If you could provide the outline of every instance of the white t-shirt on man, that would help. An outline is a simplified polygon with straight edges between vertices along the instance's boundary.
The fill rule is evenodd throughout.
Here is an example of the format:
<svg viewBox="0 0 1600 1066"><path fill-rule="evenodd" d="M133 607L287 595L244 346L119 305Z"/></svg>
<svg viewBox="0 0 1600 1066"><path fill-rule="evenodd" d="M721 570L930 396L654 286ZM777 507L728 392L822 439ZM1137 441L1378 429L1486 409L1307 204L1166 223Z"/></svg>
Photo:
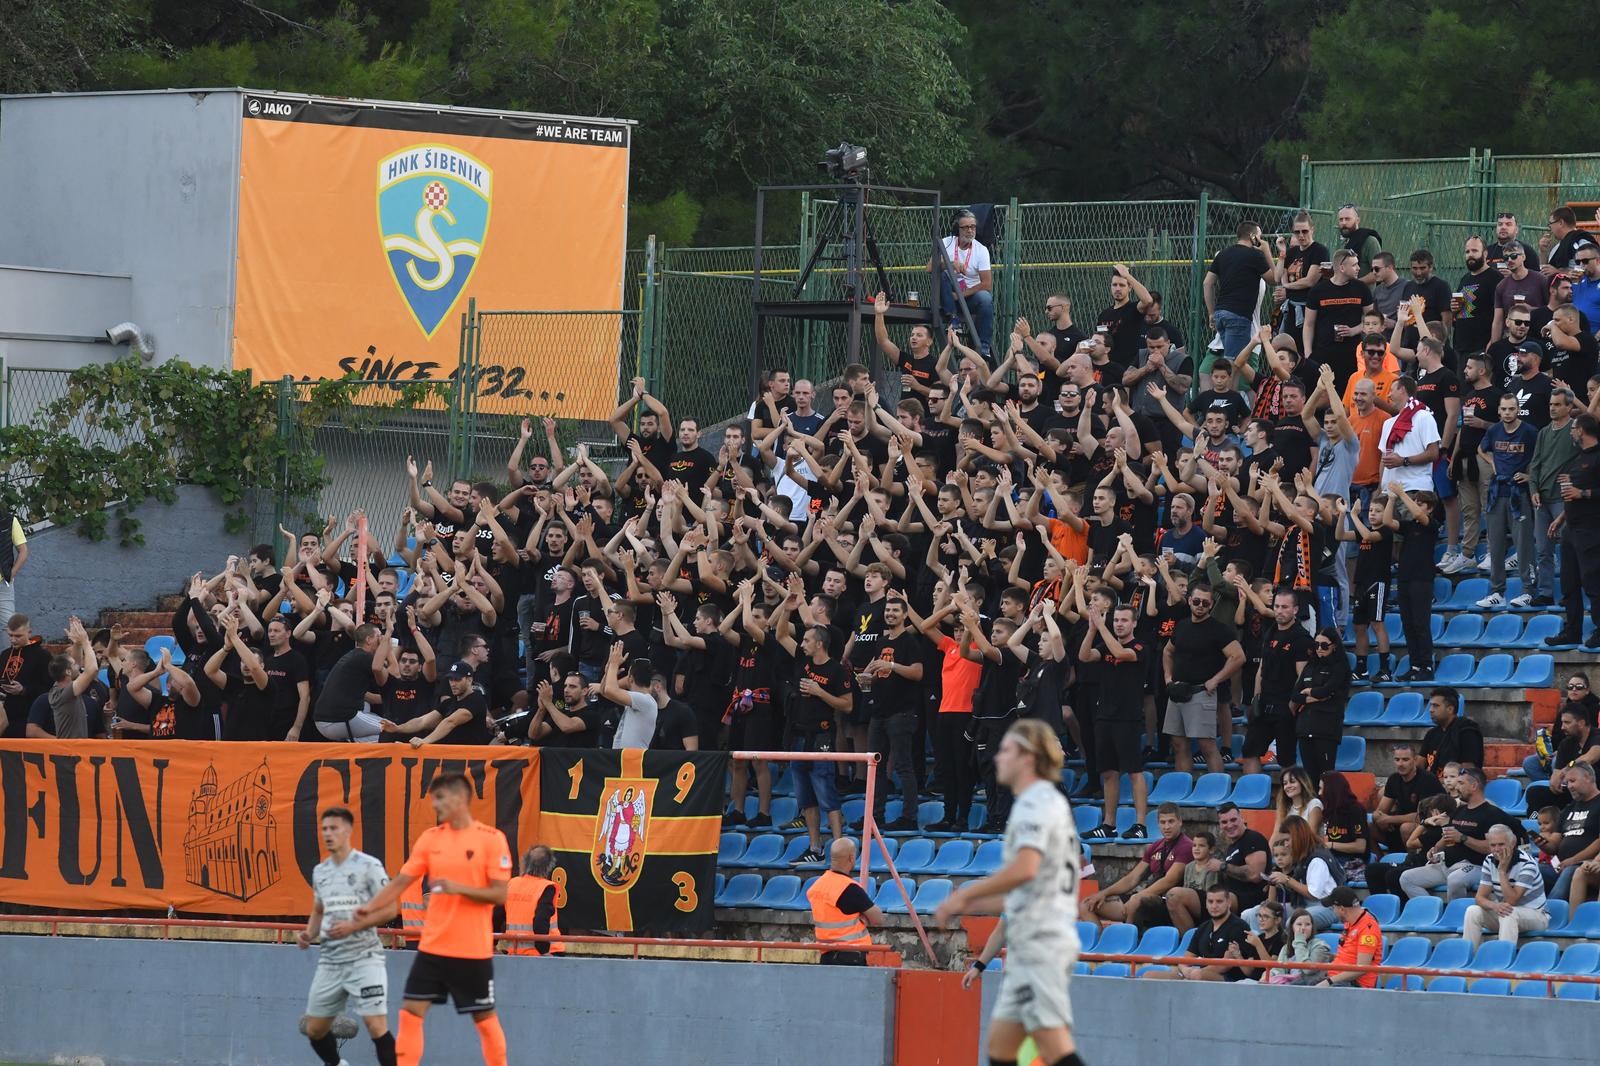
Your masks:
<svg viewBox="0 0 1600 1066"><path fill-rule="evenodd" d="M974 288L981 282L980 273L991 269L991 260L989 251L983 244L975 239L965 248L959 247L957 236L944 237L944 249L945 255L958 279L964 280L966 288Z"/></svg>
<svg viewBox="0 0 1600 1066"><path fill-rule="evenodd" d="M1390 451L1403 459L1419 456L1432 444L1440 443L1441 438L1432 412L1425 407L1414 413L1410 429L1393 448L1388 447L1391 430L1400 415L1392 416L1385 421L1378 440L1379 453ZM1391 482L1397 482L1409 493L1434 490L1432 463L1415 461L1410 466L1384 467L1381 474L1382 483L1386 486Z"/></svg>

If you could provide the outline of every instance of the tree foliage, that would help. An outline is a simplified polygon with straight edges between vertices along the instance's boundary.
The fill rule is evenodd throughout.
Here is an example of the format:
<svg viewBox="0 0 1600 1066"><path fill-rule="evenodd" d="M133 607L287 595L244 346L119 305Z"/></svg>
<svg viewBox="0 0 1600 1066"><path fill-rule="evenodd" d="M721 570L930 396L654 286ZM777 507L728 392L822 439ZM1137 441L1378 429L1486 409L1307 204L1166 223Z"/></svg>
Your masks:
<svg viewBox="0 0 1600 1066"><path fill-rule="evenodd" d="M240 85L318 93L638 119L632 186L636 239L649 226L676 241L745 243L754 182L806 180L822 150L846 138L870 147L879 179L941 187L952 199L1088 199L1195 195L1201 188L1240 201L1292 200L1301 152L1327 157L1459 155L1475 144L1504 152L1571 152L1594 146L1600 113L1584 107L1598 78L1587 37L1567 30L1578 9L1541 0L1430 0L1410 5L1377 0L1080 0L1072 4L1018 0L538 0L0 0L0 91Z"/></svg>

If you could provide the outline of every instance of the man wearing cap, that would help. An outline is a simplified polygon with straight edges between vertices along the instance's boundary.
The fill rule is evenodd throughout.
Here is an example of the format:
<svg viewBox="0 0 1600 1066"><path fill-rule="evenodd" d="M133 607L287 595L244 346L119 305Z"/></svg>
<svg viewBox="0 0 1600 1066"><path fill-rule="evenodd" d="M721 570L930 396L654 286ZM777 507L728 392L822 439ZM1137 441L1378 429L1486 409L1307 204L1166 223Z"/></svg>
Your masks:
<svg viewBox="0 0 1600 1066"><path fill-rule="evenodd" d="M1506 249L1516 245L1522 249L1529 270L1537 272L1541 270L1541 260L1538 250L1528 243L1520 239L1520 225L1514 213L1502 212L1497 216L1495 241L1488 246L1488 264L1503 273L1507 268L1504 254Z"/></svg>
<svg viewBox="0 0 1600 1066"><path fill-rule="evenodd" d="M458 660L446 672L449 694L440 700L435 710L400 725L383 721L383 732L409 735L411 747L446 742L455 745L485 745L493 742L493 734L489 726L487 700L475 687L473 669L466 661Z"/></svg>
<svg viewBox="0 0 1600 1066"><path fill-rule="evenodd" d="M1549 401L1555 385L1552 379L1541 371L1542 347L1534 340L1521 343L1514 354L1517 361L1517 372L1507 385L1508 395L1516 396L1520 416L1539 430L1550 423Z"/></svg>
<svg viewBox="0 0 1600 1066"><path fill-rule="evenodd" d="M1326 902L1333 910L1344 928L1333 962L1361 966L1381 964L1384 940L1378 922L1361 904L1353 889L1341 886L1333 890ZM1377 975L1362 971L1341 971L1333 970L1319 984L1327 986L1342 986L1355 985L1366 988L1376 988Z"/></svg>

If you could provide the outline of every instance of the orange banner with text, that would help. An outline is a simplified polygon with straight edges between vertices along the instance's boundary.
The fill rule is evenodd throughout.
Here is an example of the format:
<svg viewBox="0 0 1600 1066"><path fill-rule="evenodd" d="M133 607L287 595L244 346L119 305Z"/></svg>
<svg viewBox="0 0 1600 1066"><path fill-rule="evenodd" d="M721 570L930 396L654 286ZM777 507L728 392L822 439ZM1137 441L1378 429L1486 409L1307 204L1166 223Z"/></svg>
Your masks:
<svg viewBox="0 0 1600 1066"><path fill-rule="evenodd" d="M356 377L400 384L458 376L461 350L460 316L473 298L481 310L611 311L621 307L630 125L612 121L413 108L245 95L241 146L234 363L263 379ZM619 329L598 330L593 321L579 317L548 322L538 350L506 355L516 366L483 363L475 381L481 411L603 419L616 404L622 341ZM557 374L564 383L559 391L540 387Z"/></svg>
<svg viewBox="0 0 1600 1066"><path fill-rule="evenodd" d="M504 832L515 857L537 842L540 756L536 749L435 746L419 752L403 745L81 741L0 741L0 902L76 911L173 909L187 915L292 916L310 911L310 872L323 856L318 831L319 812L329 806L346 806L357 817L353 845L381 860L393 876L418 836L437 822L427 788L440 772L464 772L472 785L474 816Z"/></svg>

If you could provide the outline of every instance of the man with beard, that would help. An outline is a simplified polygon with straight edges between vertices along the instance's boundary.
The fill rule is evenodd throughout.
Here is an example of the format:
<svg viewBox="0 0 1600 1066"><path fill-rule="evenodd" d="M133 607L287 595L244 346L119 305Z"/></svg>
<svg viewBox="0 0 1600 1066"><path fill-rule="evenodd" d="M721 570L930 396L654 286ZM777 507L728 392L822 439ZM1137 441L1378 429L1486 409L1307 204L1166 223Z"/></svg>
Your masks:
<svg viewBox="0 0 1600 1066"><path fill-rule="evenodd" d="M1453 341L1456 351L1464 354L1487 350L1493 321L1494 293L1501 275L1489 265L1483 240L1475 235L1466 240L1464 250L1466 271L1461 277L1452 296L1451 305L1454 312Z"/></svg>

